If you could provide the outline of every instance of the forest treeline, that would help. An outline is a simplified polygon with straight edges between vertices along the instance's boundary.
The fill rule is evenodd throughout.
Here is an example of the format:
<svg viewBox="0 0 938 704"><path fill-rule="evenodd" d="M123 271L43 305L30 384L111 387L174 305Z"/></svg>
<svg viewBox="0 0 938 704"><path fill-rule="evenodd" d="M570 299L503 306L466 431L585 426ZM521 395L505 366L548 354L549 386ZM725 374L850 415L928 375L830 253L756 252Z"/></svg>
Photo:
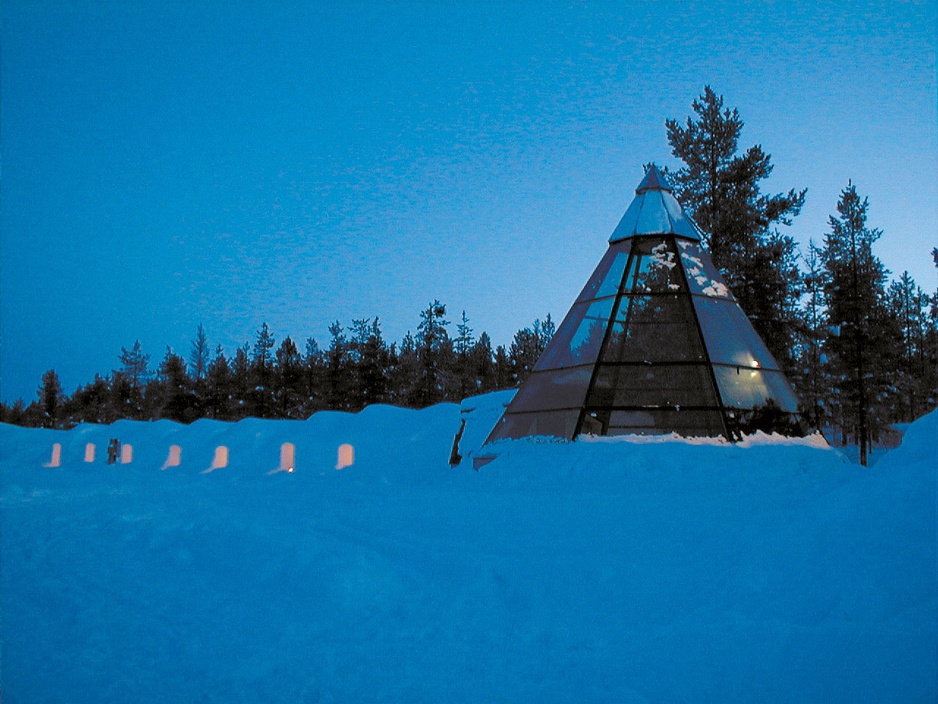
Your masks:
<svg viewBox="0 0 938 704"><path fill-rule="evenodd" d="M264 322L251 343L245 343L229 356L220 345L212 350L203 325L196 330L186 359L169 347L156 365L137 340L130 348L122 348L118 368L78 388L72 395L64 394L57 373L51 369L43 375L37 399L27 406L22 401L0 407L0 420L19 425L66 428L82 422L108 423L121 419L149 420L166 419L188 423L200 418L235 420L247 417L303 419L320 410L358 411L370 404L383 403L418 408L445 401L457 402L468 396L516 386L526 377L555 331L550 315L517 332L508 346L493 346L487 332L476 336L464 311L452 332L445 305L435 300L421 312L416 334L407 333L400 343L388 343L384 338L378 318L356 319L346 328L337 321L329 327L330 339L326 348L310 337L300 347L289 335L279 342Z"/></svg>
<svg viewBox="0 0 938 704"><path fill-rule="evenodd" d="M905 272L892 279L873 249L882 232L868 225L869 200L848 180L829 218L828 228L801 251L794 239L777 228L793 224L805 201L807 189L764 194L760 183L772 173L771 157L758 144L741 152L739 144L743 123L736 109L723 108L723 99L708 86L692 104L692 113L685 122L665 121L668 145L684 166L669 173L682 206L705 231L705 245L735 296L799 393L805 418L834 442L858 444L864 464L869 444L882 436L891 424L911 421L935 407L938 396L938 291L928 294ZM418 407L521 384L555 331L550 316L518 331L508 346L494 346L486 332L475 336L464 311L455 327L446 318L446 307L436 300L421 312L417 332L392 345L385 341L377 318L361 318L344 327L336 321L324 349L311 337L300 347L289 336L278 342L264 323L254 339L228 356L220 347L212 351L200 325L186 360L169 348L155 368L138 343L121 351L120 367L65 396L54 370L46 371L34 401L0 406L0 420L23 425L62 427L81 422L110 422L121 418L191 420L203 417L234 420L248 416L271 418L304 418L321 409L354 411L376 402Z"/></svg>

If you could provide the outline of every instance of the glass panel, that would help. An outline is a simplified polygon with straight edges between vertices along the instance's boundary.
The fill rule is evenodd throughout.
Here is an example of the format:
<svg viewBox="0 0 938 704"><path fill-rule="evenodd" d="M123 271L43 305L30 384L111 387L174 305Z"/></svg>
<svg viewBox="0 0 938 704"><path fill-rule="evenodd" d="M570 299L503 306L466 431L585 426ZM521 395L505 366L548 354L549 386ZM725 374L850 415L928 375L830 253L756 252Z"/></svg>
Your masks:
<svg viewBox="0 0 938 704"><path fill-rule="evenodd" d="M732 301L699 296L692 297L698 315L703 336L712 362L716 363L777 370L779 366L738 304Z"/></svg>
<svg viewBox="0 0 938 704"><path fill-rule="evenodd" d="M688 284L691 293L724 298L735 300L709 256L698 243L681 240L678 245Z"/></svg>
<svg viewBox="0 0 938 704"><path fill-rule="evenodd" d="M643 410L639 411L615 411L611 412L606 435L636 434L641 435L666 434L673 432L685 437L709 437L720 436L724 434L722 418L720 411L682 410L678 411L666 410Z"/></svg>
<svg viewBox="0 0 938 704"><path fill-rule="evenodd" d="M587 407L648 407L671 406L718 406L707 365L604 365L598 367L591 393L587 400Z"/></svg>
<svg viewBox="0 0 938 704"><path fill-rule="evenodd" d="M643 200L636 197L632 201L610 238L609 243L615 243L621 241L626 238L630 238L634 236L639 213L641 209L641 204Z"/></svg>
<svg viewBox="0 0 938 704"><path fill-rule="evenodd" d="M492 432L491 440L512 439L538 435L572 439L579 414L578 410L531 413L506 413Z"/></svg>
<svg viewBox="0 0 938 704"><path fill-rule="evenodd" d="M652 234L666 234L672 231L671 223L660 191L646 191L641 197L643 197L642 209L638 217L636 228L636 233L641 235Z"/></svg>
<svg viewBox="0 0 938 704"><path fill-rule="evenodd" d="M676 260L677 255L673 240L667 240L655 238L646 238L633 243L633 255L623 290L627 293L672 293L686 290Z"/></svg>
<svg viewBox="0 0 938 704"><path fill-rule="evenodd" d="M781 372L738 367L714 366L714 371L724 406L742 409L752 409L763 405L770 399L774 400L782 411L793 413L797 412L798 405L797 398Z"/></svg>
<svg viewBox="0 0 938 704"><path fill-rule="evenodd" d="M796 394L783 373L779 371L778 372L765 370L762 374L768 387L773 399L775 399L782 411L793 413L797 413L799 408L799 402Z"/></svg>
<svg viewBox="0 0 938 704"><path fill-rule="evenodd" d="M675 234L684 236L696 240L700 240L700 234L692 221L684 212L677 200L669 193L663 192L662 198L666 208L671 218L673 231Z"/></svg>
<svg viewBox="0 0 938 704"><path fill-rule="evenodd" d="M591 302L574 304L533 370L538 371L594 363L598 357L600 347L610 316L615 298L606 298Z"/></svg>
<svg viewBox="0 0 938 704"><path fill-rule="evenodd" d="M533 373L518 392L509 407L510 412L532 411L581 407L587 393L592 367L585 367L562 369Z"/></svg>
<svg viewBox="0 0 938 704"><path fill-rule="evenodd" d="M593 299L616 295L622 280L624 270L627 263L630 246L630 242L626 241L610 246L578 298L577 303Z"/></svg>
<svg viewBox="0 0 938 704"><path fill-rule="evenodd" d="M705 361L699 330L693 316L690 296L657 295L653 296L630 296L622 298L603 356L603 362Z"/></svg>

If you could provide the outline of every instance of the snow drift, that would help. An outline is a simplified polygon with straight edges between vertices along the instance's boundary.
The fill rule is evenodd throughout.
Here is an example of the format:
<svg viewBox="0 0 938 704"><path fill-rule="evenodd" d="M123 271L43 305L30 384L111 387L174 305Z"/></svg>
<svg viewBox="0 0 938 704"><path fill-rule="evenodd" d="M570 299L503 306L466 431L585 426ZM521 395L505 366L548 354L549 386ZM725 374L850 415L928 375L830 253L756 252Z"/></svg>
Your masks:
<svg viewBox="0 0 938 704"><path fill-rule="evenodd" d="M938 579L936 575L936 413L909 427L902 445L868 471L846 462L838 452L806 443L697 444L686 442L509 442L498 445L498 458L475 473L468 457L457 469L447 464L454 435L464 417L463 455L478 450L508 397L496 394L419 411L377 406L356 415L320 412L307 421L167 422L82 426L67 432L0 427L0 573L3 696L11 702L476 702L480 701L595 702L927 702L938 698ZM133 447L132 463L107 465L105 447L112 436ZM284 442L295 445L295 472L276 471ZM354 463L337 471L337 450L342 443L354 447ZM206 474L220 445L228 448L228 464ZM164 467L171 444L181 448L178 466ZM48 467L54 442L61 446L61 466ZM96 462L83 462L88 443L96 445Z"/></svg>

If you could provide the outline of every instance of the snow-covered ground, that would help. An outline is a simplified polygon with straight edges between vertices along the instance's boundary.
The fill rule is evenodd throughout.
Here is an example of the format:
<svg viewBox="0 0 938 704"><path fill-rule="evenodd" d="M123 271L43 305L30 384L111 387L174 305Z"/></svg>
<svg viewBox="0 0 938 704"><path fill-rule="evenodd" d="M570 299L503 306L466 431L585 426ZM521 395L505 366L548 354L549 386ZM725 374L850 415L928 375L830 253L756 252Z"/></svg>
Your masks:
<svg viewBox="0 0 938 704"><path fill-rule="evenodd" d="M867 471L828 448L760 439L742 447L719 443L598 441L501 443L496 460L473 472L471 457L455 469L446 463L461 416L468 420L461 447L464 455L478 449L507 397L493 395L419 411L377 406L356 415L322 412L305 422L283 421L121 423L56 432L0 426L0 575L3 699L14 702L933 702L938 698L938 575L936 501L938 417L934 412L908 428L903 444ZM105 447L112 436L133 447L132 463L107 465ZM295 472L278 471L282 443L295 444ZM352 465L336 471L340 444L355 448ZM229 463L208 473L218 446L228 447ZM172 444L181 448L178 465L165 468ZM61 445L61 466L49 467L54 442ZM88 443L96 446L96 462L83 462Z"/></svg>

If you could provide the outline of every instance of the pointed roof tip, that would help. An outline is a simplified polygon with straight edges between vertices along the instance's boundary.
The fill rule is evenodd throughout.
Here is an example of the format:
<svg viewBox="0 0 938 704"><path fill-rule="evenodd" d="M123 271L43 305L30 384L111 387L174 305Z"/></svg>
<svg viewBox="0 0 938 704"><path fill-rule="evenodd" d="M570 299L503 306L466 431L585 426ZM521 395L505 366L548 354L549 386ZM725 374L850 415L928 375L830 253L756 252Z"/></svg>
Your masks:
<svg viewBox="0 0 938 704"><path fill-rule="evenodd" d="M641 193L651 190L663 190L673 192L673 187L667 178L654 163L649 164L644 177L639 185L636 189L636 193Z"/></svg>
<svg viewBox="0 0 938 704"><path fill-rule="evenodd" d="M630 237L638 236L671 234L698 241L702 239L702 233L691 217L687 215L673 193L673 187L667 176L653 163L648 165L646 172L636 191L635 197L610 238L609 242L614 243Z"/></svg>

